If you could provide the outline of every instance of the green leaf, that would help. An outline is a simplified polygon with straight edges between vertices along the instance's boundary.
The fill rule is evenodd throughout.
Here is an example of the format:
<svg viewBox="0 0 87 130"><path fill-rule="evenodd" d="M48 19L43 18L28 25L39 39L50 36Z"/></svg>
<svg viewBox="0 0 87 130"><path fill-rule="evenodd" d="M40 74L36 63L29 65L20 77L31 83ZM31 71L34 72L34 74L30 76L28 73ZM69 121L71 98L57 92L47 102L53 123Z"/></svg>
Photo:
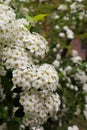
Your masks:
<svg viewBox="0 0 87 130"><path fill-rule="evenodd" d="M48 16L48 14L40 14L34 17L33 18L35 22L39 21L43 21L46 16Z"/></svg>
<svg viewBox="0 0 87 130"><path fill-rule="evenodd" d="M46 16L48 16L48 14L40 14L33 17L29 16L26 16L26 19L29 21L30 25L28 27L27 25L25 26L29 31L31 27L36 25L34 24L39 21L43 21Z"/></svg>
<svg viewBox="0 0 87 130"><path fill-rule="evenodd" d="M26 16L26 19L31 23L35 22L34 21L34 19L30 16Z"/></svg>

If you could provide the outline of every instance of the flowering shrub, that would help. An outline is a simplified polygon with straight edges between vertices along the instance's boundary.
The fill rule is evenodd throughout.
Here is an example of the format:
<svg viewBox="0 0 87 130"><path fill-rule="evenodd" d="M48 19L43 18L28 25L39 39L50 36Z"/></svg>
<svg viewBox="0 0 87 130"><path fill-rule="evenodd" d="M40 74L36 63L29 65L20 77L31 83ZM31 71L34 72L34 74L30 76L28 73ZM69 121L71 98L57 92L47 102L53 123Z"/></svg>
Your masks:
<svg viewBox="0 0 87 130"><path fill-rule="evenodd" d="M72 55L68 60L68 58L61 60L62 59L58 59L58 54L56 58L56 59L53 63L53 64L57 70L59 75L59 81L60 87L58 87L58 93L62 94L61 95L61 105L58 117L59 122L61 122L61 125L64 125L64 123L69 122L71 125L72 123L72 119L81 116L86 119L87 117L87 107L86 109L87 103L87 84L86 86L87 80L87 64L85 61L83 64L81 57L79 57L77 52L74 50L72 51ZM55 61L59 62L59 66L57 66Z"/></svg>
<svg viewBox="0 0 87 130"><path fill-rule="evenodd" d="M13 9L10 7L3 4L0 4L0 24L1 22L0 29L0 43L1 49L0 47L1 71L0 75L1 81L1 86L0 84L1 89L0 91L1 95L1 99L0 100L2 105L2 110L6 108L5 112L6 111L8 118L7 122L8 122L14 118L19 117L21 116L21 120L20 122L24 124L24 126L30 127L30 129L33 129L33 127L36 127L36 129L42 125L46 122L48 118L55 116L59 108L60 102L59 95L55 92L57 88L58 84L58 77L57 73L55 69L52 65L46 64L39 64L35 65L34 60L38 57L43 59L45 55L48 51L48 44L46 40L43 37L36 33L32 33L24 26L30 24L25 20L27 19L16 19L16 15ZM21 110L21 115L19 114L20 112ZM14 101L17 100L17 103Z"/></svg>
<svg viewBox="0 0 87 130"><path fill-rule="evenodd" d="M72 39L78 34L83 33L82 38L84 38L86 29L84 26L86 22L86 8L84 0L65 0L64 3L59 3L55 2L49 6L50 2L49 0L41 0L37 1L33 0L4 0L6 1L1 0L0 9L0 129L2 130L6 129L11 130L29 130L27 129L36 130L64 130L80 130L77 126L78 122L72 122L76 119L81 119L85 121L87 118L87 77L86 79L87 71L87 64L85 61L83 64L81 57L79 57L76 51L72 51L72 55L68 57L61 57L62 48L66 48L67 41ZM52 44L49 45L50 49L49 50L48 44L44 37L37 33L39 31L40 33L39 26L43 28L42 22L34 23L37 21L42 19L49 14L49 12L51 14L47 19L46 29L48 25L47 35L48 41L52 41ZM38 11L42 12L42 15L33 18L27 15L31 14L32 16L38 13ZM46 10L43 10L43 6L46 6ZM54 8L56 10L53 12ZM32 32L34 30L37 32ZM45 57L46 53L48 55ZM43 13L48 13L48 14L44 14ZM45 34L41 32L43 35Z"/></svg>

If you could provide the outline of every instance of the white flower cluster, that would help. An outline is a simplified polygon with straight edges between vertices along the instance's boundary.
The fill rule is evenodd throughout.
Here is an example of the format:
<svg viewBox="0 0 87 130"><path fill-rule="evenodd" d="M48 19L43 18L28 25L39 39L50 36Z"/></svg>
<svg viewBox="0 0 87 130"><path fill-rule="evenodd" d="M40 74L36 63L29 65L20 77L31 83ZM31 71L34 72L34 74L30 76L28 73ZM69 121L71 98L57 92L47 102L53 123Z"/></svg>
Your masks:
<svg viewBox="0 0 87 130"><path fill-rule="evenodd" d="M51 18L55 20L54 24L55 22L54 28L56 33L58 33L59 39L62 43L62 41L65 42L64 38L65 39L74 39L76 31L77 29L77 35L79 30L79 28L78 30L79 27L80 29L83 24L83 19L86 19L87 15L86 17L87 12L86 14L86 8L85 10L86 5L84 4L84 0L65 0L64 3L60 2L59 6L58 6L56 11L54 12L53 13L51 17ZM78 25L78 28L76 28L77 27Z"/></svg>
<svg viewBox="0 0 87 130"><path fill-rule="evenodd" d="M32 126L32 127L40 125L47 121L48 118L52 116L53 118L57 112L59 108L60 102L58 94L56 93L55 92L57 88L58 84L58 75L55 69L52 65L46 64L47 63L40 65L34 65L33 58L38 57L43 58L47 52L48 50L48 44L46 40L43 37L36 33L30 33L26 27L25 28L26 24L28 27L29 23L24 19L16 19L16 15L12 9L8 6L6 5L0 4L0 48L0 52L1 50L0 56L2 63L3 66L5 67L6 71L11 70L13 75L12 76L13 87L12 90L15 88L19 88L18 87L22 89L22 92L20 92L20 97L19 101L23 108L25 115L23 118L23 123L27 126Z"/></svg>
<svg viewBox="0 0 87 130"><path fill-rule="evenodd" d="M77 51L76 50L72 50L72 56L71 61L76 64L79 64L82 60L83 59L79 56Z"/></svg>
<svg viewBox="0 0 87 130"><path fill-rule="evenodd" d="M58 68L60 65L61 57L58 53L56 56L56 58L53 62L52 64L53 64L55 68Z"/></svg>
<svg viewBox="0 0 87 130"><path fill-rule="evenodd" d="M63 28L66 32L67 38L72 39L74 38L74 32L73 34L72 30L69 29L68 26L64 26Z"/></svg>
<svg viewBox="0 0 87 130"><path fill-rule="evenodd" d="M87 87L86 85L87 83L87 75L86 77L87 73L86 75L87 69L86 70L87 66L85 64L85 71L80 68L82 65L82 60L80 56L78 56L78 54L76 50L72 50L72 55L70 59L70 62L72 63L70 63L63 68L62 65L62 64L64 65L63 61L61 60L59 56L61 55L57 54L56 56L56 59L54 60L52 64L54 65L54 66L58 71L59 72L62 74L62 80L65 81L65 86L70 89L76 91L80 90L79 89L79 85L82 85L83 87L83 91L85 91L86 93L87 89L86 91ZM75 83L73 83L73 81L74 80ZM77 84L76 82L78 82L78 86ZM75 71L74 72L74 73L71 72ZM73 80L71 79L73 78ZM60 78L59 80L61 80Z"/></svg>
<svg viewBox="0 0 87 130"><path fill-rule="evenodd" d="M37 91L34 89L32 89L32 90L26 93L26 92L21 93L20 98L20 102L23 106L24 107L25 117L23 119L23 123L27 126L32 126L30 127L41 125L45 122L46 122L48 118L54 116L58 110L60 102L58 94L53 94L51 93L46 96L42 97L42 93L38 91Z"/></svg>
<svg viewBox="0 0 87 130"><path fill-rule="evenodd" d="M74 75L76 80L83 84L87 83L87 77L85 72L79 69L78 69L76 74Z"/></svg>
<svg viewBox="0 0 87 130"><path fill-rule="evenodd" d="M18 47L19 46L14 46L12 47L4 47L3 50L2 57L3 63L6 67L6 69L12 69L16 68L14 69L18 68L22 69L26 68L29 63L29 65L32 64L32 56L31 58L30 54L27 53L24 48Z"/></svg>
<svg viewBox="0 0 87 130"><path fill-rule="evenodd" d="M47 42L43 37L36 33L34 33L30 35L29 36L25 45L26 48L29 49L31 53L33 53L36 57L41 56L43 58L48 51L48 46L47 45L48 43Z"/></svg>
<svg viewBox="0 0 87 130"><path fill-rule="evenodd" d="M31 90L29 89L34 88L38 90L38 89L42 90L55 91L57 89L58 83L58 79L57 72L55 70L53 66L46 64L42 64L44 65L39 66L41 67L31 66L27 69L22 70L20 69L13 70L13 82L16 87L17 84L17 87L22 87L23 90Z"/></svg>
<svg viewBox="0 0 87 130"><path fill-rule="evenodd" d="M13 9L7 6L0 4L0 42L4 42L2 43L8 42L8 44L10 40L15 39L13 38L14 36L14 30L15 32L14 27L15 19L16 15L13 10Z"/></svg>
<svg viewBox="0 0 87 130"><path fill-rule="evenodd" d="M65 81L65 87L66 87L74 91L76 91L76 92L78 95L80 91L83 95L84 93L84 103L85 101L84 106L83 113L86 120L87 120L87 95L86 97L87 91L87 65L86 63L82 63L81 60L81 59L78 55L77 51L73 50L72 52L72 56L74 56L70 59L72 59L73 57L72 64L70 63L71 65L65 67L64 69L60 68L59 70L62 74L63 79L61 80L64 81ZM77 109L75 113L73 114L78 115L82 112L81 111L80 108L77 107L79 106L77 106L76 110ZM73 129L79 130L74 126L72 127L68 127L68 130L75 130ZM76 62L74 62L74 57L76 60Z"/></svg>
<svg viewBox="0 0 87 130"><path fill-rule="evenodd" d="M65 69L60 68L59 70L62 74L63 76L63 80L66 81L65 87L66 86L68 88L77 92L78 90L78 86L74 84L73 84L71 76L72 76L71 73L71 72L73 68L72 66L68 66L66 67L65 68ZM72 77L75 78L75 76Z"/></svg>
<svg viewBox="0 0 87 130"><path fill-rule="evenodd" d="M0 23L0 44L1 42L0 47L0 52L4 51L3 50L3 48L6 44L6 46L10 46L14 45L18 47L19 46L20 46L26 49L26 48L30 51L31 55L33 53L34 56L37 56L44 57L46 52L48 51L47 42L43 37L36 33L33 33L33 34L29 32L25 26L27 25L28 27L29 23L24 19L18 19L17 21L16 16L16 15L12 9L8 6L0 4L0 18L1 16Z"/></svg>
<svg viewBox="0 0 87 130"><path fill-rule="evenodd" d="M22 87L23 92L20 95L20 104L23 105L24 108L25 116L23 120L24 124L32 126L42 125L43 123L47 121L48 118L55 115L59 108L60 101L59 98L58 94L56 93L53 94L57 88L58 84L58 78L57 73L52 65L44 64L39 67L33 66L32 66L27 69L21 70L17 69L13 71L13 83L15 87Z"/></svg>

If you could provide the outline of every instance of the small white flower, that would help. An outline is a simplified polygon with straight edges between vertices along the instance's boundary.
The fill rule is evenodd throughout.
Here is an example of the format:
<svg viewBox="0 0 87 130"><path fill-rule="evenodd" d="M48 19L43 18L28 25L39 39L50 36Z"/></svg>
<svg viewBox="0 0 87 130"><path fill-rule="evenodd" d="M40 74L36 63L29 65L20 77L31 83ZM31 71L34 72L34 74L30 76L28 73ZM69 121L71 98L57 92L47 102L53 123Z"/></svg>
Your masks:
<svg viewBox="0 0 87 130"><path fill-rule="evenodd" d="M85 106L85 110L83 112L86 119L87 121L87 103Z"/></svg>
<svg viewBox="0 0 87 130"><path fill-rule="evenodd" d="M75 125L71 126L70 127L69 125L68 130L79 130L79 128Z"/></svg>
<svg viewBox="0 0 87 130"><path fill-rule="evenodd" d="M61 58L61 57L58 53L56 56L57 61L58 60L62 59Z"/></svg>
<svg viewBox="0 0 87 130"><path fill-rule="evenodd" d="M61 32L60 34L59 32L59 36L64 38L65 36L65 34Z"/></svg>
<svg viewBox="0 0 87 130"><path fill-rule="evenodd" d="M61 11L67 10L67 6L63 4L61 4L60 6L59 4L58 10L63 10Z"/></svg>
<svg viewBox="0 0 87 130"><path fill-rule="evenodd" d="M60 64L58 60L55 60L52 64L56 67L58 68Z"/></svg>
<svg viewBox="0 0 87 130"><path fill-rule="evenodd" d="M74 57L78 56L78 52L76 50L72 50L72 56Z"/></svg>
<svg viewBox="0 0 87 130"><path fill-rule="evenodd" d="M83 60L82 59L80 56L75 57L71 58L72 62L75 63L80 63L78 62Z"/></svg>
<svg viewBox="0 0 87 130"><path fill-rule="evenodd" d="M60 27L57 25L55 25L55 28L57 31Z"/></svg>
<svg viewBox="0 0 87 130"><path fill-rule="evenodd" d="M84 92L87 92L87 84L84 84L83 87Z"/></svg>
<svg viewBox="0 0 87 130"><path fill-rule="evenodd" d="M70 73L72 69L72 67L71 66L67 66L65 69L66 74L67 73Z"/></svg>

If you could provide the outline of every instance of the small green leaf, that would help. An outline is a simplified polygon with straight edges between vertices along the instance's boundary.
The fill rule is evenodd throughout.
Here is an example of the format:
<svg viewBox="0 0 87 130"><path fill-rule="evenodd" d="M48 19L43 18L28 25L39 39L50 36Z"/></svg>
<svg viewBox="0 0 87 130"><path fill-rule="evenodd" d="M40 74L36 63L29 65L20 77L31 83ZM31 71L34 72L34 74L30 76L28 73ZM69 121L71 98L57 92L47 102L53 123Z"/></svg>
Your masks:
<svg viewBox="0 0 87 130"><path fill-rule="evenodd" d="M43 21L46 16L48 16L48 14L40 14L38 15L33 18L35 22L39 21Z"/></svg>
<svg viewBox="0 0 87 130"><path fill-rule="evenodd" d="M34 17L28 16L26 16L26 18L29 22L29 26L25 25L25 26L29 31L31 27L34 26L35 26L35 22L33 18Z"/></svg>
<svg viewBox="0 0 87 130"><path fill-rule="evenodd" d="M26 19L31 23L35 22L34 21L34 19L30 16L26 16Z"/></svg>

